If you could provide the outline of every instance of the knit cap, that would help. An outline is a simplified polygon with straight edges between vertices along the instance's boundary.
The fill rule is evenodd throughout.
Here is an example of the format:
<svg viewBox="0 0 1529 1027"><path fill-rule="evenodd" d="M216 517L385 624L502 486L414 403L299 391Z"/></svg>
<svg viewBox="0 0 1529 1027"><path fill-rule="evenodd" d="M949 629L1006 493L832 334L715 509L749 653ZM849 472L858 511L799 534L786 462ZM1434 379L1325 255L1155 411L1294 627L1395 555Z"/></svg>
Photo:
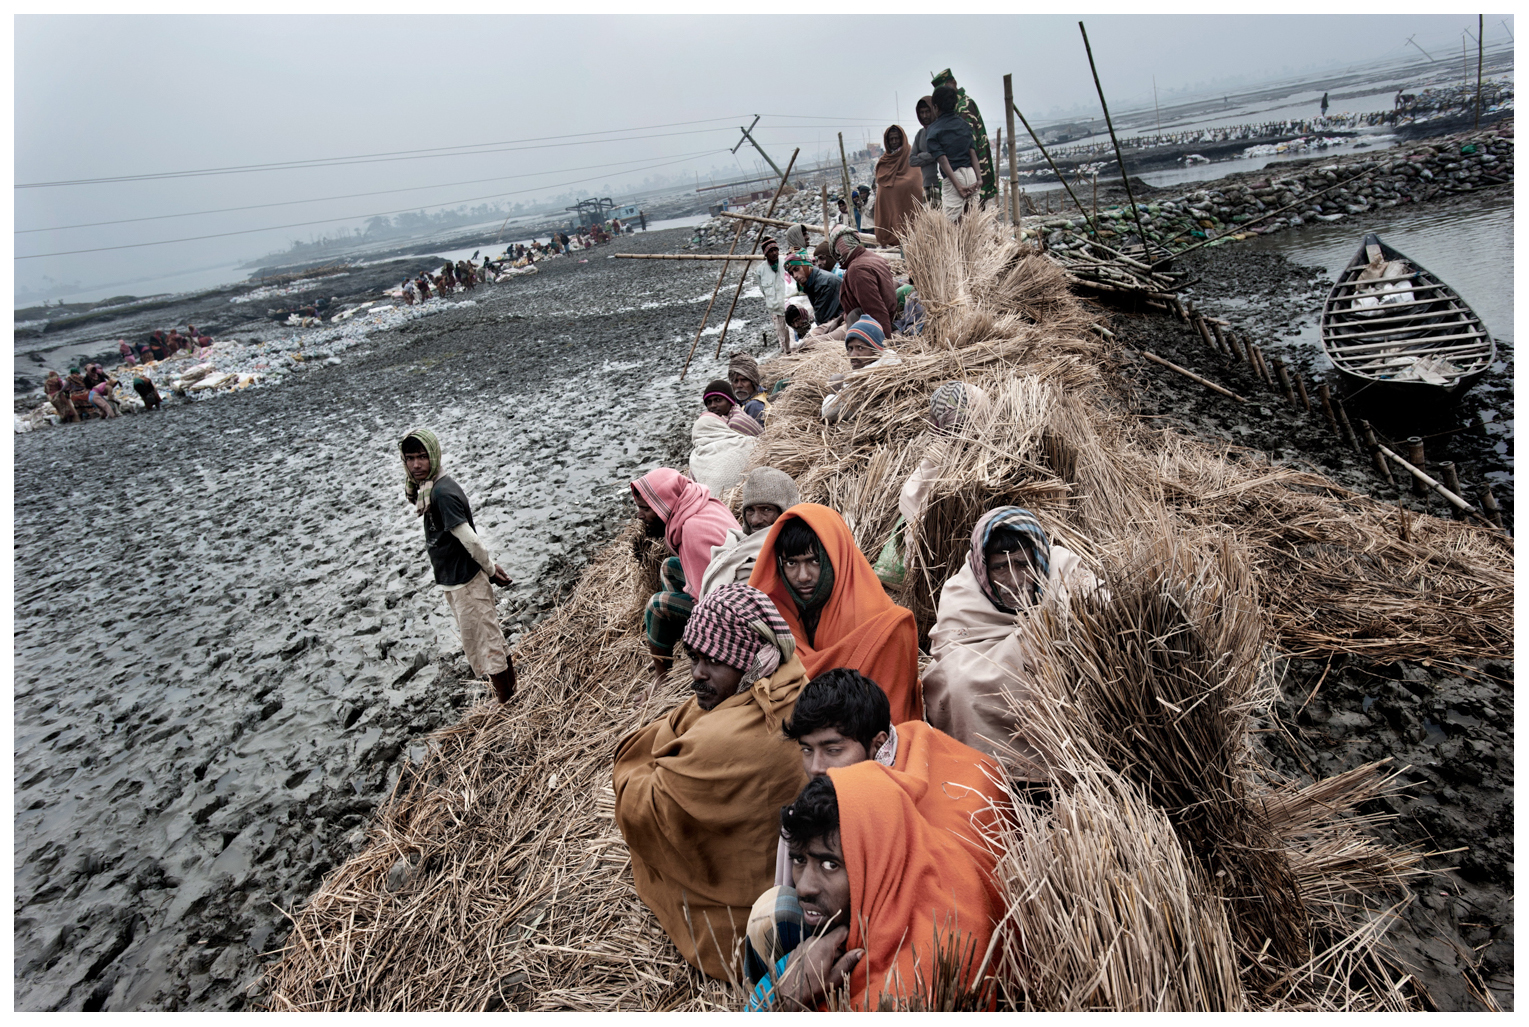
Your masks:
<svg viewBox="0 0 1529 1027"><path fill-rule="evenodd" d="M713 396L720 396L728 400L730 404L737 405L737 398L729 381L718 379L708 383L703 393L703 404Z"/></svg>
<svg viewBox="0 0 1529 1027"><path fill-rule="evenodd" d="M743 510L756 505L772 505L783 512L800 502L800 496L793 479L783 471L772 467L761 467L753 469L744 480L741 503Z"/></svg>
<svg viewBox="0 0 1529 1027"><path fill-rule="evenodd" d="M868 316L863 316L846 332L846 344L851 339L860 339L879 351L886 349L886 342L884 333L879 323L874 319Z"/></svg>

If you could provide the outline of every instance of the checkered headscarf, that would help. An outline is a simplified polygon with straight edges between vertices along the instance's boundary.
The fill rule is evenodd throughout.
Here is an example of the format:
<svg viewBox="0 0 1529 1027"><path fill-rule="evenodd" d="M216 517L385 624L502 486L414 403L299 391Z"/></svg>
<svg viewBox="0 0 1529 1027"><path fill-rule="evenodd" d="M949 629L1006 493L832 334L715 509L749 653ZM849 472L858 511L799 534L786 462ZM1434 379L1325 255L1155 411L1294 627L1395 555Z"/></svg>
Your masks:
<svg viewBox="0 0 1529 1027"><path fill-rule="evenodd" d="M695 605L682 635L685 645L713 659L744 672L740 690L772 674L795 653L795 640L772 600L763 592L744 583L730 583L714 590Z"/></svg>

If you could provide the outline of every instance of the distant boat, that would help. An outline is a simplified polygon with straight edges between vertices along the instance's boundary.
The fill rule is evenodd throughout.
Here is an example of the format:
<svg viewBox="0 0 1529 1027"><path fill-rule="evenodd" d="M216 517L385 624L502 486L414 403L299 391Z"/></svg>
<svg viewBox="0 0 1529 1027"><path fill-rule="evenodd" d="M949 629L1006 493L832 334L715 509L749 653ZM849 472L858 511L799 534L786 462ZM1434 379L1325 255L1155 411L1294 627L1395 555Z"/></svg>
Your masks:
<svg viewBox="0 0 1529 1027"><path fill-rule="evenodd" d="M1324 306L1321 319L1321 343L1351 393L1371 400L1436 402L1457 400L1483 376L1495 358L1495 342L1477 315L1449 285L1370 233L1347 268L1342 272Z"/></svg>

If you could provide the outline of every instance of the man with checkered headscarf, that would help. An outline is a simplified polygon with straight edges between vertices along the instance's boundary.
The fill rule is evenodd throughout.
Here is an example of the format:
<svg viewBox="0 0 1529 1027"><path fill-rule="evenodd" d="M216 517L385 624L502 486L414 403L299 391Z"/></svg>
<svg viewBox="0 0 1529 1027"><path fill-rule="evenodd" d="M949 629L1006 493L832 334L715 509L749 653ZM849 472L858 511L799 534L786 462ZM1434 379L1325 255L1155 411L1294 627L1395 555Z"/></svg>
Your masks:
<svg viewBox="0 0 1529 1027"><path fill-rule="evenodd" d="M662 718L630 734L618 745L613 772L616 821L628 845L637 892L688 961L716 979L741 979L740 942L753 902L774 880L779 807L792 799L807 780L796 745L781 732L807 679L792 633L771 598L749 585L736 582L719 587L695 604L682 638L691 659L692 696Z"/></svg>

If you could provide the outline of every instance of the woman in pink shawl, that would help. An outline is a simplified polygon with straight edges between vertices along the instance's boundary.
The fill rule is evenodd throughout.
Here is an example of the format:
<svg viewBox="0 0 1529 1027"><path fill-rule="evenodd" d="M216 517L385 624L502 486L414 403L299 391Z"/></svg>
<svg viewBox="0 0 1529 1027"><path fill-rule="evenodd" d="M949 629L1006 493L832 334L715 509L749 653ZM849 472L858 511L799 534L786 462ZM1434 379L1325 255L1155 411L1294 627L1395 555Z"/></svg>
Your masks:
<svg viewBox="0 0 1529 1027"><path fill-rule="evenodd" d="M728 507L713 496L708 488L670 468L660 468L631 483L632 495L648 536L664 538L674 555L666 559L660 569L661 590L649 599L644 616L656 683L661 681L672 665L674 646L679 642L699 592L702 578L711 558L712 547L725 544L729 531L742 531Z"/></svg>

